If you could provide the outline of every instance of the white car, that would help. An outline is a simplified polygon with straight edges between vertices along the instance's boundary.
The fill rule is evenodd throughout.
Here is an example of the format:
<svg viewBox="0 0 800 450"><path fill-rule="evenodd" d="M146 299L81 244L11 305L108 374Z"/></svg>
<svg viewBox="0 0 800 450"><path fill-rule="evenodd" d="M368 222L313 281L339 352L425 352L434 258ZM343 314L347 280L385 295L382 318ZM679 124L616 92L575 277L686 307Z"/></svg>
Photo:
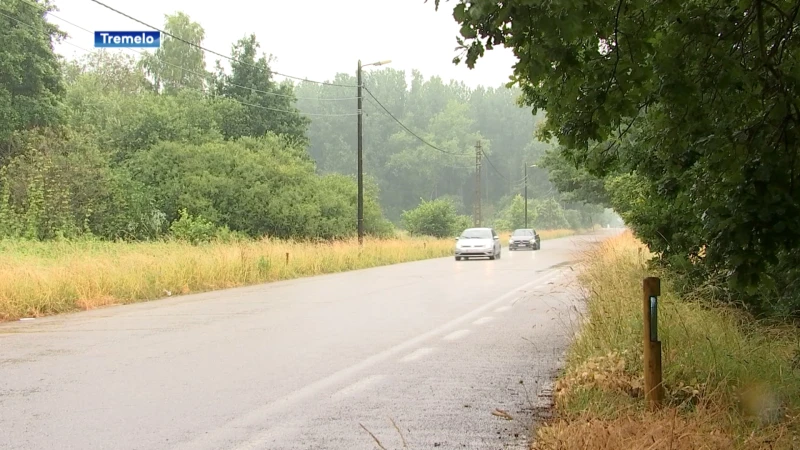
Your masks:
<svg viewBox="0 0 800 450"><path fill-rule="evenodd" d="M493 228L470 228L463 231L460 236L456 238L455 255L455 261L477 257L487 257L491 260L499 259L501 256L502 247L499 236Z"/></svg>

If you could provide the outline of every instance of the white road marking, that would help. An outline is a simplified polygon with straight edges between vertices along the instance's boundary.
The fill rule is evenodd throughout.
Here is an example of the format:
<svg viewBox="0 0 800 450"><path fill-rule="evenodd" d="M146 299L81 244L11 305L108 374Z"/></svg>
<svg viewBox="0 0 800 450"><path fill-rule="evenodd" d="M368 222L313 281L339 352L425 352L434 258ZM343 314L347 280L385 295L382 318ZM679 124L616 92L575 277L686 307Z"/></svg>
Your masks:
<svg viewBox="0 0 800 450"><path fill-rule="evenodd" d="M367 377L360 380L338 391L331 396L332 399L338 400L359 391L363 390L385 378L385 375L372 375L374 376Z"/></svg>
<svg viewBox="0 0 800 450"><path fill-rule="evenodd" d="M486 316L486 317L481 318L473 322L474 325L481 325L492 321L493 319L494 321L494 317L490 316Z"/></svg>
<svg viewBox="0 0 800 450"><path fill-rule="evenodd" d="M285 423L279 423L259 433L259 437L258 441L254 440L249 440L236 447L236 450L261 450L265 448L265 444L271 444L288 442L304 429L308 425L304 423L295 423L291 424Z"/></svg>
<svg viewBox="0 0 800 450"><path fill-rule="evenodd" d="M424 347L426 348L421 348L407 355L400 360L403 362L407 362L415 360L427 355L431 353L435 350L434 348Z"/></svg>
<svg viewBox="0 0 800 450"><path fill-rule="evenodd" d="M484 312L532 288L540 287L560 274L555 270L551 270L537 279L511 290L491 301L438 327L378 353L351 366L340 370L324 378L318 380L290 393L283 397L235 418L216 428L209 430L201 436L177 445L175 449L208 448L223 448L230 444L229 439L242 429L257 426L266 422L270 414L291 406L299 401L318 394L322 390L327 389L363 370L379 363L399 353L415 347L421 343L460 325L481 316ZM237 448L251 448L260 442L261 433Z"/></svg>
<svg viewBox="0 0 800 450"><path fill-rule="evenodd" d="M498 312L502 312L507 311L512 308L511 307L511 306L506 305L498 308L493 311Z"/></svg>
<svg viewBox="0 0 800 450"><path fill-rule="evenodd" d="M471 332L470 330L466 329L462 329L449 334L442 339L444 340L448 340L450 341L458 339L465 336Z"/></svg>

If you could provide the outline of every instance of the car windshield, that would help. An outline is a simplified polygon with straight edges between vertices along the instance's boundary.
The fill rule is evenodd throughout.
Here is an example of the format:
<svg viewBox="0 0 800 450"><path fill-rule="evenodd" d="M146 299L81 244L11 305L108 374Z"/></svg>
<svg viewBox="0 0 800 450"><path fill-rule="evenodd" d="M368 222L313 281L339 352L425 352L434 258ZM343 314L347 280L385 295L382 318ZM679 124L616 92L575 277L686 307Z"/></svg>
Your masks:
<svg viewBox="0 0 800 450"><path fill-rule="evenodd" d="M468 229L461 233L460 239L492 239L492 234L490 230L484 229Z"/></svg>
<svg viewBox="0 0 800 450"><path fill-rule="evenodd" d="M512 234L512 236L532 236L533 234L532 230L526 229L517 229L519 230L515 230Z"/></svg>

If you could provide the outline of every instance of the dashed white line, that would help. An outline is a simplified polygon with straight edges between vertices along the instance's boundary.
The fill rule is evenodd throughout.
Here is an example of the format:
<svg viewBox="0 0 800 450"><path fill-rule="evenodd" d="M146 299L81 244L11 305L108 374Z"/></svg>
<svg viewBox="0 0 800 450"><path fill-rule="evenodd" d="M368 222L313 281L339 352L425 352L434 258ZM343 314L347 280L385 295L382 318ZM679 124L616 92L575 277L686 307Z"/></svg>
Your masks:
<svg viewBox="0 0 800 450"><path fill-rule="evenodd" d="M259 450L264 448L268 444L273 444L276 442L288 442L307 427L307 424L297 421L293 423L280 423L270 427L236 446L233 450Z"/></svg>
<svg viewBox="0 0 800 450"><path fill-rule="evenodd" d="M494 317L490 316L486 316L486 317L481 318L473 322L474 325L481 325L492 321L493 319L494 321Z"/></svg>
<svg viewBox="0 0 800 450"><path fill-rule="evenodd" d="M433 352L434 348L425 347L427 348L421 348L407 355L400 360L403 362L407 362L415 360L427 355Z"/></svg>
<svg viewBox="0 0 800 450"><path fill-rule="evenodd" d="M362 379L338 391L331 396L332 399L340 399L344 397L365 389L371 385L376 383L385 377L384 375L374 375Z"/></svg>
<svg viewBox="0 0 800 450"><path fill-rule="evenodd" d="M458 339L465 336L470 333L470 330L466 329L461 329L463 330L458 330L449 334L443 338L443 340L447 340L449 341Z"/></svg>
<svg viewBox="0 0 800 450"><path fill-rule="evenodd" d="M493 311L498 312L502 312L507 311L512 308L511 307L511 306L506 305L498 308Z"/></svg>
<svg viewBox="0 0 800 450"><path fill-rule="evenodd" d="M231 419L218 427L210 429L201 436L180 443L174 448L183 450L214 447L221 448L227 445L236 436L237 430L247 427L263 424L273 414L291 407L300 401L318 394L338 382L346 379L358 372L373 366L398 353L415 347L421 343L466 321L473 320L492 308L524 293L528 290L541 286L552 278L556 277L558 273L551 271L537 279L511 290L465 314L435 328L369 357L351 366L342 369L286 395L281 398L263 405Z"/></svg>

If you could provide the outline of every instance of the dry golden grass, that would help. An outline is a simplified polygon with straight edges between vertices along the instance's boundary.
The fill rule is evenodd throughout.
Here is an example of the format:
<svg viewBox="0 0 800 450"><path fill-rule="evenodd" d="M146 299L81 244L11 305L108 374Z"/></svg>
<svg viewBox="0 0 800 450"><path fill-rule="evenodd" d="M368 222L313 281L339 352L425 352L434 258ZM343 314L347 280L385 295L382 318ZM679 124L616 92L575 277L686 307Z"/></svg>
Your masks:
<svg viewBox="0 0 800 450"><path fill-rule="evenodd" d="M643 277L655 275L646 269L647 249L628 232L607 241L586 254L579 279L588 299L586 319L569 355L565 374L557 381L555 398L557 418L538 430L534 449L728 449L732 448L763 449L800 449L800 368L793 366L792 357L800 348L800 334L796 328L767 327L754 322L739 311L710 306L695 299L679 299L670 293L668 277L662 276L662 295L659 308L659 332L664 351L663 358L666 399L664 407L658 412L646 412L642 396L641 290Z"/></svg>
<svg viewBox="0 0 800 450"><path fill-rule="evenodd" d="M121 243L88 242L72 243L0 243L0 320L12 320L22 317L33 317L158 298L170 295L185 294L300 277L445 256L452 254L452 240L417 239L367 240L360 251L357 241L342 241L329 244L302 243L268 240L233 243L217 243L195 246L179 242Z"/></svg>
<svg viewBox="0 0 800 450"><path fill-rule="evenodd" d="M323 244L303 243L270 239L232 243L215 243L197 246L179 242L119 243L90 241L74 242L0 242L0 321L16 320L22 317L35 317L161 298L166 296L193 293L287 279L412 261L452 255L454 243L451 239L400 238L383 240L366 239L362 250L356 240ZM571 234L560 230L541 232L543 240Z"/></svg>

